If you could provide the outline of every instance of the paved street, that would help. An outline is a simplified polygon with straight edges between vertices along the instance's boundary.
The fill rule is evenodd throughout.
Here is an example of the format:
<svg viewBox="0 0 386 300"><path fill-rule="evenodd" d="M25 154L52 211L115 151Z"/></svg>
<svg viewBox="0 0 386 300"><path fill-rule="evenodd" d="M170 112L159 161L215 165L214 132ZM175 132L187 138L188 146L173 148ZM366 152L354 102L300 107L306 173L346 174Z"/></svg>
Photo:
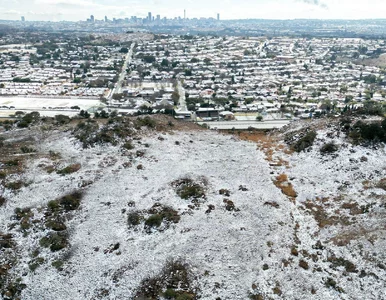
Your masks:
<svg viewBox="0 0 386 300"><path fill-rule="evenodd" d="M232 128L237 129L247 129L251 127L251 128L258 129L271 129L284 127L284 126L289 124L291 120L286 120L282 119L284 120L274 120L260 121L262 122L256 121L218 121L198 122L199 125L205 124L204 123L208 125L210 129L217 129L221 130L232 129Z"/></svg>

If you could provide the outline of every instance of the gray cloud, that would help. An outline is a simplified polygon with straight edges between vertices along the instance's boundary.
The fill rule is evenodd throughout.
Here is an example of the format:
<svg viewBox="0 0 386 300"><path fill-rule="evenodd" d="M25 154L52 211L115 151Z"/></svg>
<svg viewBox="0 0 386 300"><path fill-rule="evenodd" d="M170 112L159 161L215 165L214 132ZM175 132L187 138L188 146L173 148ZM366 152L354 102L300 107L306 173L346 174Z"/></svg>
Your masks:
<svg viewBox="0 0 386 300"><path fill-rule="evenodd" d="M318 0L299 0L302 2L313 5L318 6L323 8L328 9L328 8L327 4Z"/></svg>

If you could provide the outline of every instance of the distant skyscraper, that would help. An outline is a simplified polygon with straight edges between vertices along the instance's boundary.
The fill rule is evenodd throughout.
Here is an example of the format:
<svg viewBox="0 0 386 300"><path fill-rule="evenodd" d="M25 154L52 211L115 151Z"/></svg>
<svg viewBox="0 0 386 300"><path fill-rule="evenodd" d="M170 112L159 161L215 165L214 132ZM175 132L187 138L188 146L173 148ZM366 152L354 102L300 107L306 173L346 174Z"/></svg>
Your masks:
<svg viewBox="0 0 386 300"><path fill-rule="evenodd" d="M218 22L220 19L220 14L218 12L217 17Z"/></svg>
<svg viewBox="0 0 386 300"><path fill-rule="evenodd" d="M109 17L105 16L105 22L108 22L108 18Z"/></svg>
<svg viewBox="0 0 386 300"><path fill-rule="evenodd" d="M94 16L92 14L90 17L90 21L93 22L95 21Z"/></svg>
<svg viewBox="0 0 386 300"><path fill-rule="evenodd" d="M186 19L186 10L184 8L184 19Z"/></svg>
<svg viewBox="0 0 386 300"><path fill-rule="evenodd" d="M160 15L157 15L156 18L157 21L159 22L161 19Z"/></svg>
<svg viewBox="0 0 386 300"><path fill-rule="evenodd" d="M21 16L21 21L24 22L25 22L25 17L23 16Z"/></svg>
<svg viewBox="0 0 386 300"><path fill-rule="evenodd" d="M148 21L151 22L152 20L152 13L150 12L148 12Z"/></svg>

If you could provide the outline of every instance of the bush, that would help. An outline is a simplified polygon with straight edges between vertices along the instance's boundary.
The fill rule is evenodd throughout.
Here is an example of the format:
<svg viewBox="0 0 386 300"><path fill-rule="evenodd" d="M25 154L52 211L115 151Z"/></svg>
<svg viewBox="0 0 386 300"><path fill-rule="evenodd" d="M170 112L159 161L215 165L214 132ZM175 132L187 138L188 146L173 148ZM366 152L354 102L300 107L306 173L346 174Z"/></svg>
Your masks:
<svg viewBox="0 0 386 300"><path fill-rule="evenodd" d="M46 248L50 248L51 251L54 252L61 250L68 246L68 236L67 232L63 231L65 232L52 232L47 235L47 236L42 238L39 242L40 246Z"/></svg>
<svg viewBox="0 0 386 300"><path fill-rule="evenodd" d="M67 211L70 211L78 209L80 205L80 202L83 196L83 193L80 191L76 191L72 193L64 196L59 199L59 203L62 208Z"/></svg>
<svg viewBox="0 0 386 300"><path fill-rule="evenodd" d="M156 121L150 117L148 116L147 116L143 118L137 118L135 121L135 128L142 128L140 127L145 126L151 128L155 128L156 126Z"/></svg>
<svg viewBox="0 0 386 300"><path fill-rule="evenodd" d="M141 215L137 212L131 212L133 213L129 213L128 218L127 220L129 225L134 226L136 226L140 224L141 222Z"/></svg>
<svg viewBox="0 0 386 300"><path fill-rule="evenodd" d="M2 196L0 196L0 207L4 205L6 201L6 199Z"/></svg>
<svg viewBox="0 0 386 300"><path fill-rule="evenodd" d="M325 144L320 148L320 152L323 154L327 154L335 152L339 149L337 145L333 142Z"/></svg>
<svg viewBox="0 0 386 300"><path fill-rule="evenodd" d="M36 150L32 148L30 148L26 146L22 146L20 149L24 154L36 152Z"/></svg>
<svg viewBox="0 0 386 300"><path fill-rule="evenodd" d="M150 227L158 227L162 224L163 218L162 214L155 214L151 216L145 221L145 226Z"/></svg>
<svg viewBox="0 0 386 300"><path fill-rule="evenodd" d="M61 220L57 219L50 219L45 222L46 227L47 227L55 231L63 231L67 229L66 225Z"/></svg>
<svg viewBox="0 0 386 300"><path fill-rule="evenodd" d="M191 276L187 265L180 261L168 261L161 272L161 273L156 276L151 278L147 278L142 281L134 299L159 299L163 297L167 299L190 300L196 299L196 295L191 286L190 278Z"/></svg>
<svg viewBox="0 0 386 300"><path fill-rule="evenodd" d="M299 266L304 269L307 270L309 269L309 267L308 263L304 260L300 260L299 262Z"/></svg>
<svg viewBox="0 0 386 300"><path fill-rule="evenodd" d="M190 199L194 199L205 198L205 190L203 186L199 183L189 178L183 178L173 182L172 185L175 186L177 195L183 199L188 200Z"/></svg>
<svg viewBox="0 0 386 300"><path fill-rule="evenodd" d="M364 142L386 142L386 118L382 122L374 123L367 124L361 121L356 122L351 131L349 135L352 139L354 143L358 144Z"/></svg>
<svg viewBox="0 0 386 300"><path fill-rule="evenodd" d="M5 184L4 187L14 191L21 189L24 185L25 186L27 185L22 181L16 181L14 182L10 182Z"/></svg>
<svg viewBox="0 0 386 300"><path fill-rule="evenodd" d="M306 134L293 144L292 147L294 151L299 152L303 151L308 148L312 146L317 135L315 131L313 130L306 133Z"/></svg>
<svg viewBox="0 0 386 300"><path fill-rule="evenodd" d="M123 148L127 150L131 150L134 149L134 146L131 141L126 142L123 146Z"/></svg>
<svg viewBox="0 0 386 300"><path fill-rule="evenodd" d="M60 125L64 125L70 123L71 120L69 116L63 115L56 115L55 117L56 123Z"/></svg>
<svg viewBox="0 0 386 300"><path fill-rule="evenodd" d="M66 167L62 169L57 171L57 174L64 175L73 173L79 171L81 167L81 164L77 163L78 164L73 164Z"/></svg>
<svg viewBox="0 0 386 300"><path fill-rule="evenodd" d="M63 266L64 262L60 260L55 260L57 261L54 261L50 264L59 271L62 271L63 270Z"/></svg>

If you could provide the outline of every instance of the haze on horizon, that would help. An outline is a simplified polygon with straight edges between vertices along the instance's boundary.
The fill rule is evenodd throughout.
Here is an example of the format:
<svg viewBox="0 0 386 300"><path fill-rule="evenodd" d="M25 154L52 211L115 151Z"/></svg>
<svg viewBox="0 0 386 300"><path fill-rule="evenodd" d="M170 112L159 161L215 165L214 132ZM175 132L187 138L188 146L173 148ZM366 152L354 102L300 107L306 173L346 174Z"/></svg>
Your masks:
<svg viewBox="0 0 386 300"><path fill-rule="evenodd" d="M370 19L385 18L386 0L369 0L365 1L347 0L210 0L189 0L185 1L171 0L128 0L122 1L112 0L0 0L0 20L18 20L24 15L27 21L57 21L66 20L73 21L84 20L93 14L96 19L102 19L107 15L109 19L116 18L124 18L133 16L146 17L148 12L163 17L183 17L183 12L186 8L187 18L204 17L215 17L219 12L222 20L229 19L354 19Z"/></svg>

